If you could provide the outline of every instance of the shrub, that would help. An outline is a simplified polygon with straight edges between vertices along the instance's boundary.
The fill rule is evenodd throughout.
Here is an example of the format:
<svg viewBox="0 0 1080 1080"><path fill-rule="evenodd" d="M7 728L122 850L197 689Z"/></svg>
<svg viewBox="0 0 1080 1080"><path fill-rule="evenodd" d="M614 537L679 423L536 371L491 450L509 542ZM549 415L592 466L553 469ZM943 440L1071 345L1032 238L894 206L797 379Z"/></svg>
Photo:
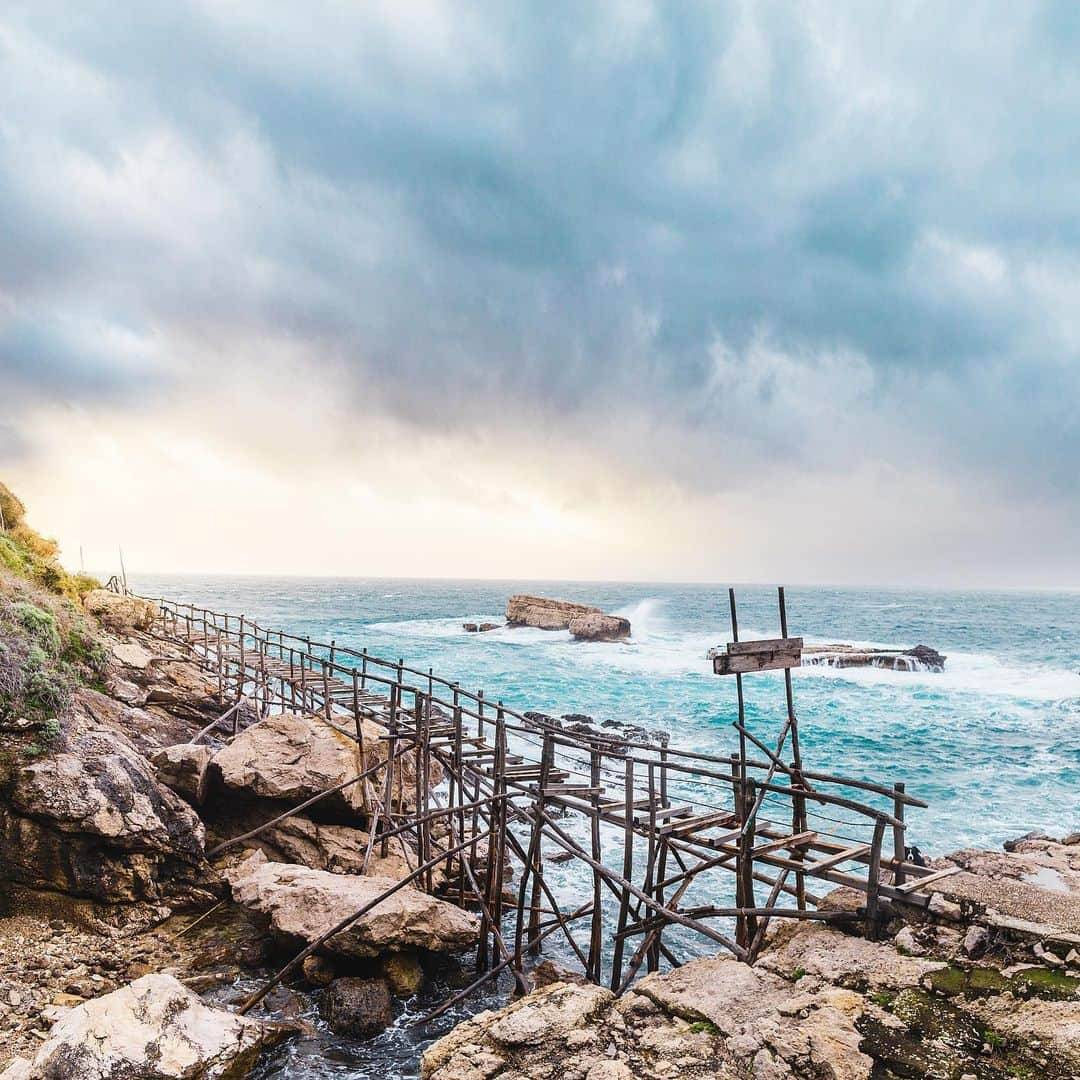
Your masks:
<svg viewBox="0 0 1080 1080"><path fill-rule="evenodd" d="M30 710L50 718L66 711L72 699L73 687L70 675L62 669L48 667L32 670L26 683L25 700Z"/></svg>
<svg viewBox="0 0 1080 1080"><path fill-rule="evenodd" d="M28 572L28 564L23 549L8 535L0 532L0 565L17 574L25 576Z"/></svg>
<svg viewBox="0 0 1080 1080"><path fill-rule="evenodd" d="M56 657L60 654L61 640L55 614L24 601L19 601L12 606L13 615L30 634L34 640L48 656Z"/></svg>
<svg viewBox="0 0 1080 1080"><path fill-rule="evenodd" d="M53 539L44 537L24 523L21 523L9 530L9 536L34 556L43 560L53 560L59 553L59 544Z"/></svg>

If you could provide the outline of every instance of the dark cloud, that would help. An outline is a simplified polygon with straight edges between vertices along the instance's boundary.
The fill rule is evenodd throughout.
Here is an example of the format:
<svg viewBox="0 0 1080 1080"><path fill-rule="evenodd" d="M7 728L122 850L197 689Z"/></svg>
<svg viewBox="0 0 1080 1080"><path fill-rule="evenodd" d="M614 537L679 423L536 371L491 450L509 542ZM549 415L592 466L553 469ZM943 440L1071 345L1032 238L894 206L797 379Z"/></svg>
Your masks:
<svg viewBox="0 0 1080 1080"><path fill-rule="evenodd" d="M90 400L199 380L231 342L282 341L302 350L311 368L346 366L359 401L411 423L448 430L532 424L579 439L588 424L606 448L698 487L717 484L716 459L817 469L851 456L892 458L939 470L973 470L1000 483L1075 491L1080 431L1069 403L1080 393L1080 243L1074 210L1080 86L1069 41L1080 35L1072 4L835 4L515 4L305 5L289 15L260 6L191 4L17 5L1 18L0 225L12 242L0 249L0 361L6 383ZM97 326L85 340L70 327ZM123 364L109 350L126 341Z"/></svg>

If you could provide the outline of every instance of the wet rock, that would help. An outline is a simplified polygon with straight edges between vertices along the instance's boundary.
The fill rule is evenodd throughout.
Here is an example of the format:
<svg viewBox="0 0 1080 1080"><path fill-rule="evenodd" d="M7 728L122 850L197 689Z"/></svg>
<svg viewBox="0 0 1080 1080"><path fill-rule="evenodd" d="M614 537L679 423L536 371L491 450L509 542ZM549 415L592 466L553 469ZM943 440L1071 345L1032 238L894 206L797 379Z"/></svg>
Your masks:
<svg viewBox="0 0 1080 1080"><path fill-rule="evenodd" d="M875 667L898 671L918 671L943 672L947 657L924 644L905 650L872 649L840 644L823 645L806 645L802 651L802 663L808 665L822 665L836 668Z"/></svg>
<svg viewBox="0 0 1080 1080"><path fill-rule="evenodd" d="M157 616L158 610L155 604L147 600L132 596L125 596L102 589L95 589L87 593L83 600L83 607L109 629L121 632L137 630L143 631L151 629Z"/></svg>
<svg viewBox="0 0 1080 1080"><path fill-rule="evenodd" d="M393 879L337 875L300 866L267 862L263 854L257 852L227 873L235 901L266 921L275 935L290 942L312 943L325 931L371 902L395 884ZM406 885L325 944L324 952L351 958L375 957L384 953L418 950L451 953L460 951L476 942L479 930L478 917Z"/></svg>
<svg viewBox="0 0 1080 1080"><path fill-rule="evenodd" d="M425 977L418 956L414 953L397 953L384 958L381 964L382 973L394 994L400 997L408 997L414 995L422 988Z"/></svg>
<svg viewBox="0 0 1080 1080"><path fill-rule="evenodd" d="M201 807L205 801L207 786L207 771L213 752L208 746L186 743L168 747L158 752L152 759L159 780L191 805Z"/></svg>
<svg viewBox="0 0 1080 1080"><path fill-rule="evenodd" d="M1033 830L1016 838L1005 841L1002 846L1006 852L1013 852L1022 847L1028 842L1034 840L1051 840L1048 834L1041 830Z"/></svg>
<svg viewBox="0 0 1080 1080"><path fill-rule="evenodd" d="M340 978L331 983L321 997L319 1003L319 1013L334 1032L353 1038L368 1038L386 1029L393 1021L392 1002L389 986L384 980L368 978Z"/></svg>
<svg viewBox="0 0 1080 1080"><path fill-rule="evenodd" d="M79 1005L57 1021L33 1060L15 1060L0 1076L0 1080L133 1080L207 1080L248 1075L263 1050L281 1041L289 1032L285 1027L252 1020L206 1005L171 975L149 975L114 992Z"/></svg>
<svg viewBox="0 0 1080 1080"><path fill-rule="evenodd" d="M629 638L631 631L630 621L623 617L599 613L588 613L571 618L567 628L576 640L593 641L613 641Z"/></svg>
<svg viewBox="0 0 1080 1080"><path fill-rule="evenodd" d="M314 987L324 987L329 986L336 976L336 969L330 960L322 956L313 955L306 958L302 964L302 973L306 981Z"/></svg>
<svg viewBox="0 0 1080 1080"><path fill-rule="evenodd" d="M536 989L558 982L569 984L583 984L587 982L583 975L567 968L553 960L546 959L531 970L530 974L533 985Z"/></svg>

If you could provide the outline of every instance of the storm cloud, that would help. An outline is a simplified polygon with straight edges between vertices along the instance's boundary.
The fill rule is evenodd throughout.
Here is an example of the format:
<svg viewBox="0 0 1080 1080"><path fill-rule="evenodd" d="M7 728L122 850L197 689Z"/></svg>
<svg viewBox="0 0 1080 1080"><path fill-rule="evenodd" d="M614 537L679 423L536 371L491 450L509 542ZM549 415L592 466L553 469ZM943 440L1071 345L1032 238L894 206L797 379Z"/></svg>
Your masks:
<svg viewBox="0 0 1080 1080"><path fill-rule="evenodd" d="M271 357L287 355L298 380L325 381L349 411L425 435L559 443L705 498L780 475L824 478L876 462L1008 499L1053 499L1075 527L1080 446L1080 220L1075 212L1080 133L1080 12L1074 4L784 3L517 3L105 4L82 4L13 3L0 16L0 339L2 394L20 407L0 445L34 453L34 404L154 408L209 392L224 366L259 385Z"/></svg>

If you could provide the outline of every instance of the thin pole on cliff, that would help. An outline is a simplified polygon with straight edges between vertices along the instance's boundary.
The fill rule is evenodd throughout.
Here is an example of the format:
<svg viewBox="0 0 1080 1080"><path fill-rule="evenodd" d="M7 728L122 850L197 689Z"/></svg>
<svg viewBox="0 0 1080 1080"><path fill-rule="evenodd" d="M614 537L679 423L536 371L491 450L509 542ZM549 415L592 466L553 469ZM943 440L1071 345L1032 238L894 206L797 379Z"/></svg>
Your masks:
<svg viewBox="0 0 1080 1080"><path fill-rule="evenodd" d="M118 546L119 556L121 568L121 575L123 584L124 594L127 595L128 591L128 585L122 551L122 547Z"/></svg>

